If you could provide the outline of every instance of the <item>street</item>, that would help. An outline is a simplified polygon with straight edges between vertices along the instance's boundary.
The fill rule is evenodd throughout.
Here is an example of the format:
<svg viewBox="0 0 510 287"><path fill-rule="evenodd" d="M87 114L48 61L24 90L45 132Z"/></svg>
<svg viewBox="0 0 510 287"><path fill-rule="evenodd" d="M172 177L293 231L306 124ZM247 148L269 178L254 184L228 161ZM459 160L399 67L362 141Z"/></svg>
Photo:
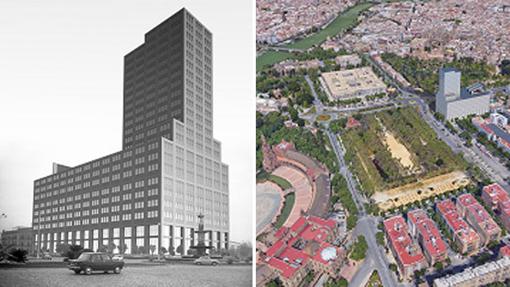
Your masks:
<svg viewBox="0 0 510 287"><path fill-rule="evenodd" d="M127 266L119 275L113 274L95 273L91 275L76 275L71 271L66 268L18 268L0 269L0 287L24 287L29 286L33 287L42 286L46 287L74 286L78 287L103 286L111 287L116 286L128 287L143 286L176 286L180 287L191 286L252 286L251 265L235 266L229 265L211 266L177 265L147 266Z"/></svg>
<svg viewBox="0 0 510 287"><path fill-rule="evenodd" d="M397 286L395 278L391 271L388 269L389 264L385 255L382 250L375 241L376 236L377 224L376 219L366 214L363 204L364 200L357 188L352 175L345 163L343 157L344 157L343 150L337 138L329 129L327 132L328 136L338 160L340 172L346 178L348 187L359 210L359 218L356 226L353 232L353 238L357 237L357 235L364 235L367 242L368 250L364 264L374 264L374 266L378 271L383 286ZM355 286L352 282L359 282L370 275L372 271L372 268L362 266L355 276L355 280L350 283L350 286Z"/></svg>

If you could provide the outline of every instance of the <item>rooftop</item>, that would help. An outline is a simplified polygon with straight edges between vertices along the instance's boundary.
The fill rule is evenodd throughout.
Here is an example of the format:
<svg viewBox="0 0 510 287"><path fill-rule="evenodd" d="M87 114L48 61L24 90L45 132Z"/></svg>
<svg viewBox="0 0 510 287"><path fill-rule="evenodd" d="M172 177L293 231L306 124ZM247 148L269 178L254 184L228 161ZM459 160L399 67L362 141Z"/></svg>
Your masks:
<svg viewBox="0 0 510 287"><path fill-rule="evenodd" d="M462 205L467 208L467 212L469 212L477 222L482 229L489 233L500 232L501 230L500 228L490 215L483 207L475 198L472 194L461 194L457 199L458 203Z"/></svg>
<svg viewBox="0 0 510 287"><path fill-rule="evenodd" d="M388 235L394 250L396 251L399 261L404 265L411 265L419 263L424 260L424 256L421 250L417 244L413 242L413 241L408 233L407 225L403 217L399 215L387 219L384 221L384 225L386 232Z"/></svg>
<svg viewBox="0 0 510 287"><path fill-rule="evenodd" d="M437 203L437 208L442 215L445 220L450 227L462 242L471 242L476 241L480 239L479 235L467 224L458 212L454 204L451 200L447 199Z"/></svg>
<svg viewBox="0 0 510 287"><path fill-rule="evenodd" d="M337 257L341 250L328 242L335 233L336 223L333 219L324 219L313 216L301 216L289 229L290 233L285 229L280 228L275 234L278 239L266 252L266 257L265 262L271 267L280 271L282 276L289 278L310 260L324 264L328 264Z"/></svg>
<svg viewBox="0 0 510 287"><path fill-rule="evenodd" d="M427 251L430 255L435 256L441 255L447 252L447 245L441 237L440 233L437 227L431 219L430 219L425 211L421 209L417 209L412 211L408 213L408 217L417 227L418 232L422 235L423 239L423 246Z"/></svg>
<svg viewBox="0 0 510 287"><path fill-rule="evenodd" d="M362 91L374 89L385 89L386 85L375 74L370 67L364 67L360 68L322 73L321 75L325 82L333 97L341 97L344 95L349 96Z"/></svg>

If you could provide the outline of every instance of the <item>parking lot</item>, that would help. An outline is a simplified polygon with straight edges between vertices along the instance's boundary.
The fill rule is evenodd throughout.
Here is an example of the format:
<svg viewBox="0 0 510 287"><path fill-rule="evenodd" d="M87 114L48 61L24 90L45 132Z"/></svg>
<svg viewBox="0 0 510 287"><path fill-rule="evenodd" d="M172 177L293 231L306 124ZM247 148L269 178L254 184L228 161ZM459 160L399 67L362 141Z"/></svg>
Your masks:
<svg viewBox="0 0 510 287"><path fill-rule="evenodd" d="M47 287L74 286L78 287L83 286L120 286L124 287L139 286L177 286L181 287L188 286L252 286L251 265L238 266L232 265L208 266L180 265L163 265L161 266L126 266L119 275L112 274L96 273L89 275L76 275L70 270L63 268L18 268L0 269L0 287L49 286Z"/></svg>

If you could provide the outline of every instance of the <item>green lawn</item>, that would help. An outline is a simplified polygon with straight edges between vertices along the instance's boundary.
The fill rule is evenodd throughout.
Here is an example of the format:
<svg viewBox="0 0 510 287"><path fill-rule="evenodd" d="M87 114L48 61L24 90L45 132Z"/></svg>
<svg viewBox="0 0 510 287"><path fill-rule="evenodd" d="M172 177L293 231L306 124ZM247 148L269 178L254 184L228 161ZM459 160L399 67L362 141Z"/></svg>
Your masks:
<svg viewBox="0 0 510 287"><path fill-rule="evenodd" d="M284 190L291 188L292 186L287 180L278 176L271 174L270 176L269 174L268 180L273 182L277 184L279 186Z"/></svg>
<svg viewBox="0 0 510 287"><path fill-rule="evenodd" d="M284 60L293 58L294 56L292 53L279 51L267 51L262 54L256 58L256 70L259 71L263 68L267 66L270 66L276 63L280 62Z"/></svg>
<svg viewBox="0 0 510 287"><path fill-rule="evenodd" d="M276 221L275 226L277 229L281 227L286 221L294 205L295 199L295 194L293 193L289 193L289 194L285 196L285 200L284 205L281 212Z"/></svg>
<svg viewBox="0 0 510 287"><path fill-rule="evenodd" d="M347 29L352 27L357 23L357 19L361 12L365 11L373 5L372 3L361 3L340 14L340 15L324 29L305 38L285 46L286 47L307 50L315 45L319 45L329 37L336 35L343 32ZM267 51L256 58L256 68L257 72L266 67L282 61L286 59L290 59L295 57L292 53L277 51Z"/></svg>
<svg viewBox="0 0 510 287"><path fill-rule="evenodd" d="M350 8L342 13L332 22L324 29L305 38L285 46L289 48L304 49L309 49L315 45L319 45L323 42L329 37L336 35L355 25L357 23L357 19L361 12L365 11L373 5L372 3L361 3L357 5Z"/></svg>

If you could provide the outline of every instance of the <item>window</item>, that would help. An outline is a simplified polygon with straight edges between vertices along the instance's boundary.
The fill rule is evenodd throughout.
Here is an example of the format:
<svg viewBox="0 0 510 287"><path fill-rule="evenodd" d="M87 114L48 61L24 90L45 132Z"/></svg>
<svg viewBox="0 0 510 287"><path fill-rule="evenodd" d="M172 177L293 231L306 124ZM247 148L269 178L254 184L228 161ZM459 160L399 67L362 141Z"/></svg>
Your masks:
<svg viewBox="0 0 510 287"><path fill-rule="evenodd" d="M130 227L124 227L124 237L131 237L132 235L132 228Z"/></svg>
<svg viewBox="0 0 510 287"><path fill-rule="evenodd" d="M137 226L136 229L136 236L139 237L143 237L144 235L144 226Z"/></svg>
<svg viewBox="0 0 510 287"><path fill-rule="evenodd" d="M159 230L158 225L150 225L150 236L158 236L159 234Z"/></svg>

